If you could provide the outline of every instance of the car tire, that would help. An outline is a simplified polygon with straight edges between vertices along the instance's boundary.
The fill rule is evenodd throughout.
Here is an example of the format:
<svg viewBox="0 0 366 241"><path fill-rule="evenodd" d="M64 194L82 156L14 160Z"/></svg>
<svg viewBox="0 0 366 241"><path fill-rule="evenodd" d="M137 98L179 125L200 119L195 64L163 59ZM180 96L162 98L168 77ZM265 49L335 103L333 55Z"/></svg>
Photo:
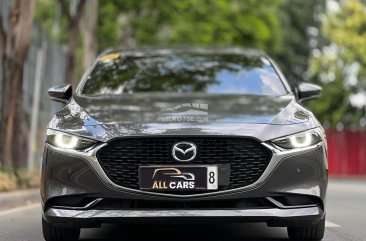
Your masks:
<svg viewBox="0 0 366 241"><path fill-rule="evenodd" d="M325 216L324 218L317 223L318 224L302 227L288 227L287 229L288 235L291 240L322 240L324 236L325 228Z"/></svg>
<svg viewBox="0 0 366 241"><path fill-rule="evenodd" d="M79 239L80 233L80 228L62 228L56 227L46 221L42 218L42 226L44 239L47 241L74 241Z"/></svg>

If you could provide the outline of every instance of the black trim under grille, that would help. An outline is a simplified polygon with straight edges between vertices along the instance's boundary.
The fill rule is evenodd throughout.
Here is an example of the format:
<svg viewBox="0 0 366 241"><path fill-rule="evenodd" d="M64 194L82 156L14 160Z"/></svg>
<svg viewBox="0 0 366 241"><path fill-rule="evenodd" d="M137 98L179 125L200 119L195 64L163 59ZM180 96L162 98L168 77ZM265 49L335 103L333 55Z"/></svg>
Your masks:
<svg viewBox="0 0 366 241"><path fill-rule="evenodd" d="M184 164L195 165L230 165L230 184L225 186L220 186L218 190L225 190L247 186L256 182L263 173L268 165L272 157L272 152L258 141L249 138L233 137L194 137L133 137L113 140L97 152L97 158L107 176L116 184L128 188L135 189L139 189L138 178L138 170L140 165L180 165ZM187 163L178 162L173 158L171 153L173 145L178 142L193 142L197 147L197 155L195 159Z"/></svg>
<svg viewBox="0 0 366 241"><path fill-rule="evenodd" d="M246 199L239 199L217 200L210 200L188 201L182 201L142 200L116 199L104 199L95 206L94 205L93 209L104 210L134 210L132 209L140 210L144 210L148 209L155 210L175 210L179 209L184 210L195 209L199 210L222 209L240 209L263 208L274 208L273 204L269 203L265 198L248 198Z"/></svg>

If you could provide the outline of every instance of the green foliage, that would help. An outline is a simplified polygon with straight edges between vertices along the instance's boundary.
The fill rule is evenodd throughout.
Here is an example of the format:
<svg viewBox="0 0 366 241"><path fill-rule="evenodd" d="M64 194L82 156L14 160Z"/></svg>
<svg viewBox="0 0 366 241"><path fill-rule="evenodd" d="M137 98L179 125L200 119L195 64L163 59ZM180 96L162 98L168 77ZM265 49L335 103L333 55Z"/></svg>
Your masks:
<svg viewBox="0 0 366 241"><path fill-rule="evenodd" d="M39 187L40 185L40 176L39 172L33 173L29 173L28 171L24 170L16 170L12 167L1 165L0 166L0 192L5 191L9 191L19 189Z"/></svg>
<svg viewBox="0 0 366 241"><path fill-rule="evenodd" d="M43 30L47 32L48 36L50 37L52 41L59 44L63 44L67 42L68 38L68 32L66 31L67 27L67 22L66 17L62 15L56 0L55 1L43 0L36 0L34 15L34 20L37 25L40 25Z"/></svg>
<svg viewBox="0 0 366 241"><path fill-rule="evenodd" d="M340 10L335 12L330 12L326 15L323 27L324 36L331 42L331 44L316 52L310 61L310 71L312 80L317 83L323 85L324 92L320 100L310 104L310 108L318 115L323 122L328 121L331 127L335 127L338 123L342 123L346 126L358 126L364 121L365 107L352 105L350 98L353 94L361 93L366 90L366 76L365 70L362 66L366 66L366 46L364 42L366 38L366 15L365 4L358 0L350 0L342 4Z"/></svg>
<svg viewBox="0 0 366 241"><path fill-rule="evenodd" d="M293 86L297 84L302 79L305 72L308 68L308 64L309 58L312 48L322 45L322 41L319 29L321 24L320 19L320 15L325 11L325 0L288 0L283 4L282 13L280 16L284 33L281 51L274 56L279 62L285 74Z"/></svg>
<svg viewBox="0 0 366 241"><path fill-rule="evenodd" d="M263 50L272 55L280 53L283 33L280 19L282 4L285 0L248 0L244 1L238 0L194 0L174 1L152 0L126 0L122 1L114 0L104 0L99 2L98 24L96 32L98 45L97 53L113 48L128 48L140 46L166 46L170 45L189 46L238 46L258 48ZM68 38L67 18L62 13L58 1L36 0L35 20L48 34L55 43L66 45ZM83 49L82 47L83 41L78 41L77 57L81 59ZM78 73L83 72L80 68L81 64L77 63Z"/></svg>
<svg viewBox="0 0 366 241"><path fill-rule="evenodd" d="M169 44L178 45L232 45L259 48L271 53L278 53L281 48L282 34L279 14L283 0L250 0L246 1L234 0L192 0L178 1L144 0L135 1L131 0L120 1L114 0L104 0L100 2L97 36L100 50L119 47L133 47L137 45L165 45ZM58 17L60 13L56 1L37 0L35 20L56 39L63 43L67 38L67 34L64 16ZM56 31L58 25L61 31Z"/></svg>
<svg viewBox="0 0 366 241"><path fill-rule="evenodd" d="M97 32L98 46L100 51L102 51L111 48L116 48L120 46L119 42L122 34L123 22L119 16L123 10L118 8L118 1L112 0L103 0L103 3L100 3L98 24L97 28Z"/></svg>
<svg viewBox="0 0 366 241"><path fill-rule="evenodd" d="M277 13L281 2L277 0L273 1L257 1L253 0L249 1L205 0L189 0L187 1L170 1L169 4L151 4L155 1L145 1L151 3L145 18L139 18L134 22L136 30L137 43L142 44L207 45L232 45L258 48L273 53L279 50L282 33ZM151 23L146 26L146 19Z"/></svg>
<svg viewBox="0 0 366 241"><path fill-rule="evenodd" d="M345 61L349 63L354 61L358 61L361 63L366 63L366 48L365 44L366 34L366 14L365 5L359 0L350 0L341 7L340 11L334 14L329 14L327 20L324 25L324 32L330 40L341 48L339 54Z"/></svg>
<svg viewBox="0 0 366 241"><path fill-rule="evenodd" d="M282 34L278 13L280 9L280 5L282 1L277 0L273 1L266 0L260 1L253 0L249 1L205 0L191 0L189 1L172 1L170 9L164 9L163 15L170 18L170 26L165 24L165 31L167 34L162 33L156 37L155 43L168 43L180 45L182 44L205 45L232 45L258 48L271 53L279 52Z"/></svg>
<svg viewBox="0 0 366 241"><path fill-rule="evenodd" d="M4 172L0 170L0 191L6 191L13 190L17 188L17 180L15 174L11 172Z"/></svg>

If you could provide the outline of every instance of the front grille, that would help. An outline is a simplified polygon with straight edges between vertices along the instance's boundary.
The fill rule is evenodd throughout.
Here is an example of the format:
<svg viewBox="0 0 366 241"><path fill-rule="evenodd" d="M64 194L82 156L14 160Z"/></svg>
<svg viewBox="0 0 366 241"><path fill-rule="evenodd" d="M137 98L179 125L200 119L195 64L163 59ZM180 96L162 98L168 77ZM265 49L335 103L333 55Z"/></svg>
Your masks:
<svg viewBox="0 0 366 241"><path fill-rule="evenodd" d="M147 137L141 138L138 137L134 138L126 138L113 140L97 152L97 158L107 176L116 184L128 188L135 189L139 189L138 178L138 168L142 165L179 165L183 164L196 165L218 165L223 164L230 165L231 171L229 185L219 187L219 190L225 190L247 186L257 181L268 165L272 156L272 152L256 140L248 138L234 137ZM196 158L188 163L177 162L172 156L171 152L173 145L178 142L193 142L197 147L197 154Z"/></svg>

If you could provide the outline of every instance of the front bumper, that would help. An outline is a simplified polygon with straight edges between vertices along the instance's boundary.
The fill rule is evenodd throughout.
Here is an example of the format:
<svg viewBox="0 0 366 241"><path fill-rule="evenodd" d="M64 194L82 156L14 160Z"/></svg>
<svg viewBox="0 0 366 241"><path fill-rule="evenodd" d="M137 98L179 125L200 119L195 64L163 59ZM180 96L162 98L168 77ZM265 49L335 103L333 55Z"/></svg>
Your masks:
<svg viewBox="0 0 366 241"><path fill-rule="evenodd" d="M280 153L274 153L271 163L258 181L252 185L236 189L209 193L183 196L149 192L128 189L114 185L111 181L106 178L96 159L74 153L66 153L46 145L43 160L41 193L43 204L43 215L44 219L56 225L67 226L93 227L105 223L128 222L170 222L175 220L181 222L187 220L191 222L203 219L207 222L245 222L260 221L272 226L301 226L319 221L325 214L325 199L327 184L327 164L326 155L323 145L319 145L296 152ZM274 205L270 208L242 208L222 209L218 208L208 209L177 209L171 210L163 208L159 209L100 209L89 207L81 209L71 207L58 207L53 201L63 197L79 197L113 199L161 201L165 202L196 201L213 201L255 198L267 198L288 195L297 195L310 196L316 200L316 205L308 206L288 206Z"/></svg>

